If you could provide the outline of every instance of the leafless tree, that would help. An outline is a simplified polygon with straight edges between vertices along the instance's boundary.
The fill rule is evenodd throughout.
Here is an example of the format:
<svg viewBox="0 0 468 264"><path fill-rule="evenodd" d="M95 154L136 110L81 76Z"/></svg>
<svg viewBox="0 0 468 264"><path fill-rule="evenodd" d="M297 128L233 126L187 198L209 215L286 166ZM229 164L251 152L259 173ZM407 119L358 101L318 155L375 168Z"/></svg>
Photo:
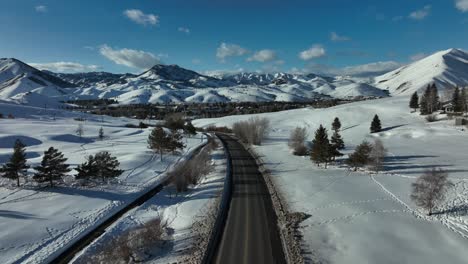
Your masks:
<svg viewBox="0 0 468 264"><path fill-rule="evenodd" d="M387 150L380 139L375 139L374 143L373 144L372 149L370 153L370 161L371 169L377 172L382 170L383 168L384 159L387 153Z"/></svg>
<svg viewBox="0 0 468 264"><path fill-rule="evenodd" d="M294 155L305 155L307 151L307 150L304 144L306 139L308 135L307 131L305 127L296 127L291 131L289 140L288 145L293 151Z"/></svg>
<svg viewBox="0 0 468 264"><path fill-rule="evenodd" d="M429 215L431 215L436 206L442 202L445 198L446 192L454 185L448 179L448 173L440 169L433 168L424 172L412 185L412 190L411 199L419 206L427 210Z"/></svg>
<svg viewBox="0 0 468 264"><path fill-rule="evenodd" d="M79 123L75 132L76 132L77 135L81 138L83 136L84 132L83 124Z"/></svg>
<svg viewBox="0 0 468 264"><path fill-rule="evenodd" d="M270 124L269 119L256 117L253 117L246 121L242 121L234 123L232 129L234 134L240 139L247 144L260 145L264 139L268 135L270 128Z"/></svg>

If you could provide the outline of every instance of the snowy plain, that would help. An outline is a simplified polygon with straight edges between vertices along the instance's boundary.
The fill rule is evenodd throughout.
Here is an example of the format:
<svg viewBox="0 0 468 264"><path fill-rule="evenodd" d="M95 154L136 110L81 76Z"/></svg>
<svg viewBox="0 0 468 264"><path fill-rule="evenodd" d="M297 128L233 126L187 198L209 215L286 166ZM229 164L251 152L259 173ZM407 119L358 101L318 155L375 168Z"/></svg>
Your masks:
<svg viewBox="0 0 468 264"><path fill-rule="evenodd" d="M147 148L147 139L150 129L127 128L123 126L129 123L138 124L138 120L94 116L64 111L0 103L0 112L6 115L13 114L16 119L0 119L0 163L6 162L11 154L14 141L19 137L26 145L28 162L31 167L38 165L45 150L53 146L63 152L72 168L84 161L86 156L102 151L108 151L120 160L120 167L125 172L119 177L118 182L95 186L71 186L71 183L52 188L35 186L32 182L27 187L17 188L2 178L3 185L0 190L0 263L43 263L49 260L67 245L134 199L144 191L162 182L166 171L175 163L205 141L198 136L186 139L187 146L181 155L165 155L163 162L159 162L159 157ZM84 138L78 137L75 133L78 123L82 123L84 128ZM106 139L102 141L98 140L98 130L103 127ZM85 122L73 120L80 117L86 118Z"/></svg>
<svg viewBox="0 0 468 264"><path fill-rule="evenodd" d="M263 145L254 148L261 156L272 173L272 178L292 211L304 212L312 216L301 223L300 230L303 235L303 247L306 257L329 263L465 263L468 258L468 162L468 130L454 126L453 119L429 123L417 113L411 113L408 104L409 98L404 96L351 103L324 109L300 109L281 112L242 116L232 116L215 119L201 119L194 122L196 126L224 125L231 126L234 122L256 116L270 119L272 131ZM389 151L385 163L385 171L377 174L364 171L353 172L343 165L335 165L325 169L312 163L308 157L292 156L287 144L290 131L297 126L307 127L309 133L308 140L312 140L314 132L321 123L329 130L334 117L339 117L342 123L342 133L346 146L345 154L351 153L356 146L364 140L372 142L374 138L380 138ZM429 217L410 200L411 184L424 170L435 166L447 170L451 181L455 184L444 205L439 208L440 214ZM373 114L378 114L383 123L383 131L375 134L368 133Z"/></svg>

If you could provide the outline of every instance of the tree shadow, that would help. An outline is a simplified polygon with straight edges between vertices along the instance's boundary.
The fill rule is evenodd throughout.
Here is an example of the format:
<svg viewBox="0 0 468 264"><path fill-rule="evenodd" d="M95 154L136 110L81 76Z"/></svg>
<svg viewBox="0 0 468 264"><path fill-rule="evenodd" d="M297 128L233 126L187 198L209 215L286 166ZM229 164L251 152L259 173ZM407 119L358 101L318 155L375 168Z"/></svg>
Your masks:
<svg viewBox="0 0 468 264"><path fill-rule="evenodd" d="M451 216L458 217L467 216L468 214L468 204L463 204L461 205L457 205L445 210L439 211L432 214L436 215L440 215L445 214Z"/></svg>
<svg viewBox="0 0 468 264"><path fill-rule="evenodd" d="M379 132L384 132L388 131L401 127L408 125L406 124L400 124L402 125L389 126L391 127L386 127L380 130Z"/></svg>
<svg viewBox="0 0 468 264"><path fill-rule="evenodd" d="M27 213L15 211L7 210L0 210L0 218L4 217L5 218L24 219L30 219L43 220L43 218L36 217L35 215Z"/></svg>

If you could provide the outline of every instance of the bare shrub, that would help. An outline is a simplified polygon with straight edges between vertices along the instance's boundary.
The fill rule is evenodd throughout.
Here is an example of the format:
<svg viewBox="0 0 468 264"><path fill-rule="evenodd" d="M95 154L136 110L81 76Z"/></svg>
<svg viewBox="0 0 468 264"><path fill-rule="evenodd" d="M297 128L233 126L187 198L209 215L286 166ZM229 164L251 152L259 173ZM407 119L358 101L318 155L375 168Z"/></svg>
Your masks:
<svg viewBox="0 0 468 264"><path fill-rule="evenodd" d="M302 156L307 154L307 149L304 144L306 139L308 135L305 127L296 127L296 128L292 130L290 136L289 140L288 145L293 151L293 154Z"/></svg>
<svg viewBox="0 0 468 264"><path fill-rule="evenodd" d="M377 172L382 170L383 168L384 159L387 153L387 150L380 139L375 139L374 143L373 144L372 149L370 153L370 161L371 169Z"/></svg>
<svg viewBox="0 0 468 264"><path fill-rule="evenodd" d="M266 118L253 117L246 121L242 121L234 123L232 128L233 132L239 139L245 143L250 144L257 145L261 145L262 142L268 134L270 129L270 121Z"/></svg>
<svg viewBox="0 0 468 264"><path fill-rule="evenodd" d="M426 121L431 122L433 122L437 121L437 118L435 114L430 114L425 117Z"/></svg>
<svg viewBox="0 0 468 264"><path fill-rule="evenodd" d="M159 243L161 243L166 233L167 222L163 222L160 218L155 218L138 227L127 231L107 241L103 247L98 249L95 254L85 259L77 261L80 263L100 263L104 264L111 263L124 264L132 262L140 253L151 249Z"/></svg>
<svg viewBox="0 0 468 264"><path fill-rule="evenodd" d="M191 159L184 162L178 164L174 168L169 174L169 178L171 183L175 186L178 193L187 191L190 185L196 185L200 182L201 177L207 174L212 170L211 158L210 153L217 147L217 143L214 139L210 139L208 144L196 155Z"/></svg>
<svg viewBox="0 0 468 264"><path fill-rule="evenodd" d="M411 198L415 203L417 205L428 211L428 215L431 215L436 206L442 202L445 198L446 192L454 185L448 179L448 173L440 169L433 168L425 171L412 185L412 191Z"/></svg>

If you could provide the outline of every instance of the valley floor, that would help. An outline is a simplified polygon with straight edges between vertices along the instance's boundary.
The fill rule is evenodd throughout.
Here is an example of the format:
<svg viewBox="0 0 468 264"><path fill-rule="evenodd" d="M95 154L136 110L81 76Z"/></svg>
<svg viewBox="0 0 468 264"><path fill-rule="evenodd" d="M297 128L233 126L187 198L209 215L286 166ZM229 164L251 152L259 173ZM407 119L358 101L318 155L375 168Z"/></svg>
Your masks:
<svg viewBox="0 0 468 264"><path fill-rule="evenodd" d="M428 124L418 113L410 113L407 96L390 98L348 104L325 109L303 109L256 115L270 119L272 131L264 144L255 148L271 171L274 182L282 192L291 211L299 211L312 215L300 225L303 236L304 253L308 259L317 259L325 263L465 263L468 258L468 171L468 132L460 127L455 127L453 119ZM339 117L342 123L342 133L346 146L345 154L351 153L356 146L365 139L371 142L375 138L380 138L389 151L384 172L374 174L364 171L353 172L343 165L336 165L325 169L312 163L308 157L298 157L291 154L287 144L290 131L297 126L308 127L310 141L314 132L321 123L329 129L334 117ZM427 169L435 166L447 170L451 181L455 184L443 205L439 208L440 214L429 217L410 200L411 183ZM216 119L204 119L193 122L196 126L231 125L237 121L247 119L252 116L233 116ZM378 114L383 124L383 132L369 135L369 126L374 114Z"/></svg>

